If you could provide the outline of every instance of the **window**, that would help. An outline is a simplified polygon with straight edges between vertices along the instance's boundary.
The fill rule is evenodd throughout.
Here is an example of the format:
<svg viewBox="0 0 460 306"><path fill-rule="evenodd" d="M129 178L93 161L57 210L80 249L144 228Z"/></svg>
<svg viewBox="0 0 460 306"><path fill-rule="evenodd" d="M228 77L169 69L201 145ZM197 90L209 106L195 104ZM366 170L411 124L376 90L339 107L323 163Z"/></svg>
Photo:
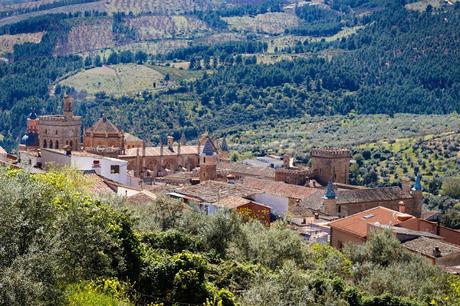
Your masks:
<svg viewBox="0 0 460 306"><path fill-rule="evenodd" d="M111 174L119 174L120 172L120 166L118 165L111 165Z"/></svg>
<svg viewBox="0 0 460 306"><path fill-rule="evenodd" d="M46 138L43 142L43 148L47 148L47 143Z"/></svg>
<svg viewBox="0 0 460 306"><path fill-rule="evenodd" d="M59 143L57 140L55 143L55 149L59 149Z"/></svg>
<svg viewBox="0 0 460 306"><path fill-rule="evenodd" d="M55 135L58 135L58 130L56 130L55 133Z"/></svg>

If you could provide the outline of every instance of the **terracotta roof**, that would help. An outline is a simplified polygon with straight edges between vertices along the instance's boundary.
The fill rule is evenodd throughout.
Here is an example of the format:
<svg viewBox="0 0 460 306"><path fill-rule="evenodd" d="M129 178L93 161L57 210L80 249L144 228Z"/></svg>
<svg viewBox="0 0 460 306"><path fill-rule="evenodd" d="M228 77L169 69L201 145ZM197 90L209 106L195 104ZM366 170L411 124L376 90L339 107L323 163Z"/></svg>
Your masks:
<svg viewBox="0 0 460 306"><path fill-rule="evenodd" d="M374 208L366 210L344 218L334 221L330 223L331 228L335 228L347 232L351 233L363 238L366 238L368 234L368 223L378 223L382 225L397 225L408 219L415 218L415 217L410 215L398 212L384 207L379 206Z"/></svg>
<svg viewBox="0 0 460 306"><path fill-rule="evenodd" d="M367 202L395 201L402 199L409 199L413 197L408 193L403 193L400 187L383 187L381 188L364 189L354 190L338 190L336 194L337 205Z"/></svg>
<svg viewBox="0 0 460 306"><path fill-rule="evenodd" d="M314 194L318 189L314 188L301 186L297 185L289 184L279 181L274 181L265 179L261 179L249 177L245 177L239 184L251 188L257 189L264 192L281 196L286 197L304 200L308 198Z"/></svg>
<svg viewBox="0 0 460 306"><path fill-rule="evenodd" d="M419 253L426 256L434 258L433 253L433 248L438 247L441 252L441 257L447 256L453 254L460 254L460 247L457 246L438 239L434 239L425 237L419 237L419 238L403 243L402 245L411 251Z"/></svg>
<svg viewBox="0 0 460 306"><path fill-rule="evenodd" d="M132 142L137 141L142 142L143 140L129 133L124 133L124 137L125 141L134 141Z"/></svg>
<svg viewBox="0 0 460 306"><path fill-rule="evenodd" d="M103 178L102 178L98 175L95 173L91 172L89 173L84 173L84 176L89 179L91 183L90 192L96 194L113 194L116 192L110 188L105 182Z"/></svg>
<svg viewBox="0 0 460 306"><path fill-rule="evenodd" d="M322 204L323 199L324 191L323 189L315 188L315 190L309 197L294 205L289 206L289 212L292 216L297 217L301 217L308 216L312 214L312 212L320 212Z"/></svg>
<svg viewBox="0 0 460 306"><path fill-rule="evenodd" d="M249 176L262 177L271 179L275 179L275 169L268 167L263 167L253 166L235 162L219 162L217 166L218 170L230 172L235 174L239 174L242 176Z"/></svg>
<svg viewBox="0 0 460 306"><path fill-rule="evenodd" d="M217 202L221 199L226 198L230 196L247 197L256 193L259 193L259 190L251 188L246 186L231 184L215 181L206 181L196 185L192 185L181 188L174 190L178 193L190 196L201 199L206 202L211 203Z"/></svg>
<svg viewBox="0 0 460 306"><path fill-rule="evenodd" d="M180 151L181 155L198 155L198 147L193 145L182 145ZM161 147L146 147L145 150L145 156L161 156ZM177 144L173 146L173 151L169 150L167 145L163 146L163 156L171 156L178 155L178 146ZM125 150L125 155L122 156L136 156L137 154L137 150L139 150L139 155L142 155L142 148L133 148Z"/></svg>
<svg viewBox="0 0 460 306"><path fill-rule="evenodd" d="M428 220L432 218L437 217L440 213L439 211L429 210L422 209L421 219Z"/></svg>
<svg viewBox="0 0 460 306"><path fill-rule="evenodd" d="M121 133L121 130L104 117L98 120L93 126L87 129L87 132L93 133L104 134L117 134Z"/></svg>
<svg viewBox="0 0 460 306"><path fill-rule="evenodd" d="M252 201L252 200L241 197L235 196L230 196L223 199L216 203L214 204L217 206L226 208L231 209L238 208L238 207L252 203L269 208L269 207L263 204Z"/></svg>
<svg viewBox="0 0 460 306"><path fill-rule="evenodd" d="M151 192L146 190L143 190L138 193L132 196L128 197L128 202L135 204L143 204L151 202L156 200L157 199L157 195Z"/></svg>

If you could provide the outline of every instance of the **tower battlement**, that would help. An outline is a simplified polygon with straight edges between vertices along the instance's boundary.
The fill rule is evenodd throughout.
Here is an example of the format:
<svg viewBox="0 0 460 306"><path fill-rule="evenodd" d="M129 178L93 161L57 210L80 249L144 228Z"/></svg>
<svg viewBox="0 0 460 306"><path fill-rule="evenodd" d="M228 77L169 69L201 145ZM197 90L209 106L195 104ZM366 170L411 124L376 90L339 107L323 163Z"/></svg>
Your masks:
<svg viewBox="0 0 460 306"><path fill-rule="evenodd" d="M325 148L314 149L310 152L312 157L327 158L351 158L352 156L350 150L349 150L345 148L327 147Z"/></svg>

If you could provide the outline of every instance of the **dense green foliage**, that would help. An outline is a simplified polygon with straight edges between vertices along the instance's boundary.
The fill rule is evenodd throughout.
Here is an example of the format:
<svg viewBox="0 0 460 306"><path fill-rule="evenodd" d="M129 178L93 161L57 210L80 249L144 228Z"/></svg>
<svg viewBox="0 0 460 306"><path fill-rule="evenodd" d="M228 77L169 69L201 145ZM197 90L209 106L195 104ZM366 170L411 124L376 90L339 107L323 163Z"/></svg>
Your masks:
<svg viewBox="0 0 460 306"><path fill-rule="evenodd" d="M0 305L61 305L119 305L161 303L172 305L187 303L206 305L234 305L238 302L244 305L291 305L308 302L308 305L323 305L331 303L342 305L426 305L432 301L441 305L447 299L458 303L458 277L450 279L438 269L407 253L389 233L376 233L366 245L348 249L344 254L325 245L307 245L300 236L280 223L275 223L268 229L256 221L245 223L236 215L225 211L210 217L192 209L184 209L183 204L167 198L160 198L154 203L127 205L119 198L96 198L88 194L92 183L76 172L68 170L51 172L43 175L31 176L18 170L8 170L1 168L0 173L2 198L0 198L0 235L3 247L0 251ZM411 267L409 272L401 266Z"/></svg>

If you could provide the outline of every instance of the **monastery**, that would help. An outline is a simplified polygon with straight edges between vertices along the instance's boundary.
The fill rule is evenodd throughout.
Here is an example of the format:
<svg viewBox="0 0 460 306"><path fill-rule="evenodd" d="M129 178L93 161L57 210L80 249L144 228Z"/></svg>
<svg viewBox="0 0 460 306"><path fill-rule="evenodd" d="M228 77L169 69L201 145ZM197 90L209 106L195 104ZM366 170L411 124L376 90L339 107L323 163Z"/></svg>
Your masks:
<svg viewBox="0 0 460 306"><path fill-rule="evenodd" d="M206 133L199 138L194 145L187 144L184 134L176 141L171 135L161 140L159 146L149 146L141 139L123 131L103 116L88 128L82 130L82 118L73 114L73 98L65 94L63 115L50 115L38 116L34 111L28 116L26 134L22 137L19 149L20 163L30 168L46 169L54 165L61 166L70 166L85 172L92 172L113 183L140 190L163 184L173 196L187 201L193 199L203 205L232 206L220 197L211 203L212 197L199 195L220 193L231 184L235 201L250 207L258 206L258 211L270 211L271 218L282 217L303 219L320 216L331 219L345 217L369 209L381 206L391 209L398 209L400 202L404 203L407 212L419 218L422 214L422 188L419 176L412 189L409 181L405 180L402 187L369 188L348 185L349 167L352 156L350 150L343 148L316 148L311 151L311 167L299 167L294 165L291 157L286 156L276 163L279 167L246 165L228 161L228 146L224 138L220 146ZM266 224L267 216L261 217ZM235 200L237 194L239 199Z"/></svg>

